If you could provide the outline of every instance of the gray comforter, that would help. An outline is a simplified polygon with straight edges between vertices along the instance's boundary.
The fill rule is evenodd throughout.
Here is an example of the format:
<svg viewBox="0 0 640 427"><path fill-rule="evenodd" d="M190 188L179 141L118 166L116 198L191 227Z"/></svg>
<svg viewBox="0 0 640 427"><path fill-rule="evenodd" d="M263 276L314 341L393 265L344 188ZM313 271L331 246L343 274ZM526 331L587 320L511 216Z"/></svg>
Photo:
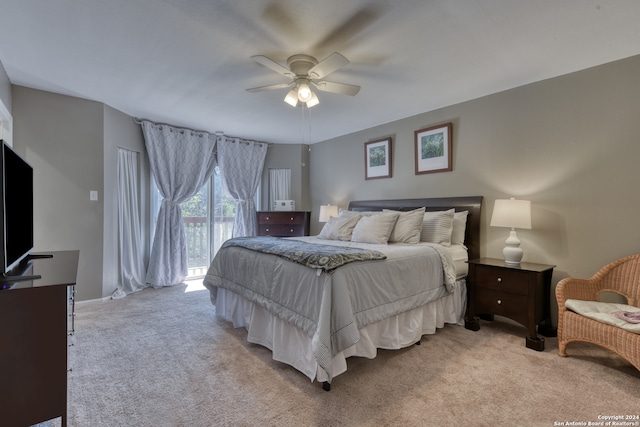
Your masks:
<svg viewBox="0 0 640 427"><path fill-rule="evenodd" d="M369 324L428 303L449 293L455 281L455 271L450 257L436 245L429 244L409 245L377 245L321 240L314 237L296 238L308 242L346 247L357 247L384 253L387 259L350 262L328 273L318 269L313 269L274 254L266 253L231 245L220 250L214 259L204 280L204 285L210 290L211 300L215 305L218 286L227 289L263 307L284 320L295 325L312 338L313 354L319 366L332 378L332 356L357 343L359 336L359 329Z"/></svg>

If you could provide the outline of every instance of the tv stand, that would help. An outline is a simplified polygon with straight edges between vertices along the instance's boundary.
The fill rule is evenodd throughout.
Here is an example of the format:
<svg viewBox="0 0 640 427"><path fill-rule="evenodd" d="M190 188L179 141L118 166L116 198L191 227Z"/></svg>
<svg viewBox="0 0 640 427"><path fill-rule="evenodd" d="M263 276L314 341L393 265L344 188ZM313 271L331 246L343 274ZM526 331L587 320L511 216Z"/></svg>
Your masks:
<svg viewBox="0 0 640 427"><path fill-rule="evenodd" d="M68 290L75 286L79 251L61 251L48 254L38 254L10 273L13 287L0 290L0 349L0 407L0 418L3 426L12 427L32 425L61 417L63 427L67 426L67 345L69 305ZM55 257L39 255L51 255L55 253ZM41 276L41 279L28 279Z"/></svg>

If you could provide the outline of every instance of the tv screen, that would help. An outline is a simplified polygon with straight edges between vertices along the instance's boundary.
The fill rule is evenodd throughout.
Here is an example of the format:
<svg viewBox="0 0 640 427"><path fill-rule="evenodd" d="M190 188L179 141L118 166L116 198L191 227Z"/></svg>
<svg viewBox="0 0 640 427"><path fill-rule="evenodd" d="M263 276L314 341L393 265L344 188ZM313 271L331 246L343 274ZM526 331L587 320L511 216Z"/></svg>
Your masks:
<svg viewBox="0 0 640 427"><path fill-rule="evenodd" d="M4 141L0 141L2 145L1 174L2 184L0 201L2 205L2 231L3 243L1 256L2 260L3 274L7 274L24 258L33 250L33 168Z"/></svg>

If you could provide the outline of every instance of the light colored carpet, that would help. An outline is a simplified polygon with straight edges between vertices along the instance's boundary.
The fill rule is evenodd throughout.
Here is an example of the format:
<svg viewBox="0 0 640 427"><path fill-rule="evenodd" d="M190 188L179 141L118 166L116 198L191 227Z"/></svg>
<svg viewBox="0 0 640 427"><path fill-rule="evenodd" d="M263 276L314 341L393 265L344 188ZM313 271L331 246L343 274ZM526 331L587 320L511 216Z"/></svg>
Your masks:
<svg viewBox="0 0 640 427"><path fill-rule="evenodd" d="M421 345L397 351L380 351L376 359L351 358L347 372L333 380L331 392L327 392L295 370L272 360L270 350L246 342L246 331L217 318L206 289L192 290L185 285L156 290L148 289L119 300L77 304L75 345L70 348L69 401L69 425L86 427L143 426L419 426L553 426L557 423L599 421L600 416L640 414L640 372L619 357L595 346L571 344L568 359L557 356L557 339L547 338L544 353L526 349L524 343L525 328L504 321L482 322L481 331L473 332L450 324L435 335L423 337Z"/></svg>

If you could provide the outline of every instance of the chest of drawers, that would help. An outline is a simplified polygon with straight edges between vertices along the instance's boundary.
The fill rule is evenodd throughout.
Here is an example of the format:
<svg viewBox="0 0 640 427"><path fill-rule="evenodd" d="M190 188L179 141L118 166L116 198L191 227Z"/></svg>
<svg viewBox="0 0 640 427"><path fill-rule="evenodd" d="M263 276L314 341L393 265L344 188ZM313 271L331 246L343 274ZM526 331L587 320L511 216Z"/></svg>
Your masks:
<svg viewBox="0 0 640 427"><path fill-rule="evenodd" d="M288 211L284 212L274 211L259 211L257 214L257 232L259 236L291 237L298 236L305 236L309 235L310 217L310 212L304 211Z"/></svg>

